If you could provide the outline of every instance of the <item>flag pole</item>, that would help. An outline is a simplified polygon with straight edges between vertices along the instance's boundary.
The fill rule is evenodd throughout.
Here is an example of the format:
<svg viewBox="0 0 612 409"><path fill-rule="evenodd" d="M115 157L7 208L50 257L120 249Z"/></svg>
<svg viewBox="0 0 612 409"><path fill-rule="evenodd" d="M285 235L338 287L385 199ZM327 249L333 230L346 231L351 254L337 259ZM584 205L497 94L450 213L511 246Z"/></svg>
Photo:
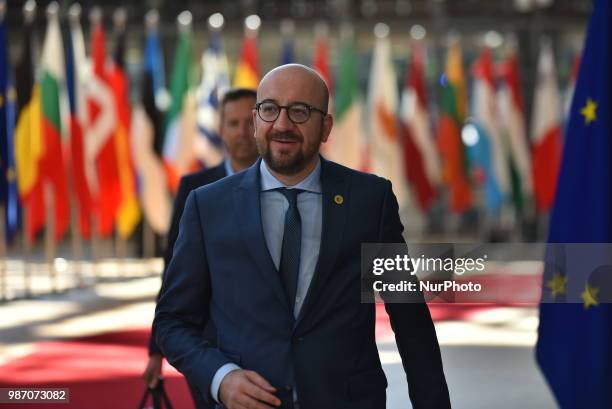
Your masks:
<svg viewBox="0 0 612 409"><path fill-rule="evenodd" d="M56 225L54 217L55 204L53 200L53 194L51 190L51 186L49 184L45 184L44 189L44 196L45 194L47 228L45 230L45 256L48 267L49 280L52 293L58 293L57 273L55 269L54 262L56 251L55 237Z"/></svg>
<svg viewBox="0 0 612 409"><path fill-rule="evenodd" d="M7 290L6 292L7 284L6 282L7 278L7 272L8 268L7 263L7 250L5 222L5 216L6 208L4 204L0 204L0 300L3 301L7 300Z"/></svg>
<svg viewBox="0 0 612 409"><path fill-rule="evenodd" d="M82 288L84 284L82 273L83 243L81 235L78 226L78 212L76 209L77 205L74 196L74 189L71 189L70 195L71 211L71 238L73 262L72 264L77 287Z"/></svg>
<svg viewBox="0 0 612 409"><path fill-rule="evenodd" d="M126 276L127 256L127 239L123 236L119 230L118 222L115 226L115 256L117 260L117 267L119 270L119 276ZM127 10L123 7L118 7L113 14L113 19L114 29L116 33L121 33L125 31L127 19ZM120 126L120 119L118 116L117 125L118 130ZM116 130L114 135L115 139L115 143L117 143ZM125 131L128 132L127 128Z"/></svg>
<svg viewBox="0 0 612 409"><path fill-rule="evenodd" d="M142 231L143 239L143 257L146 261L147 265L147 275L150 275L152 272L151 264L152 260L155 256L155 234L152 228L148 222L143 219L143 233Z"/></svg>
<svg viewBox="0 0 612 409"><path fill-rule="evenodd" d="M125 267L126 265L125 261L126 253L126 242L119 232L119 229L115 225L114 240L114 256L118 272L118 276L125 276Z"/></svg>
<svg viewBox="0 0 612 409"><path fill-rule="evenodd" d="M23 272L24 298L29 298L31 295L31 273L32 265L31 261L32 247L32 241L28 235L29 227L30 223L31 223L29 215L27 211L23 211L23 223L22 227L23 241Z"/></svg>

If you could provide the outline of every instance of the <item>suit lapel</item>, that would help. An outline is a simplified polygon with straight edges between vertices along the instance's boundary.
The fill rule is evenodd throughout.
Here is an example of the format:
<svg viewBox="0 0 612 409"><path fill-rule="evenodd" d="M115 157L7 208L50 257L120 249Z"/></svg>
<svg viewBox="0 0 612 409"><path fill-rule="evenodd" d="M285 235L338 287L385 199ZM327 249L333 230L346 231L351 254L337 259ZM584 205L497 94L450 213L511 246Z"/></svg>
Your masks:
<svg viewBox="0 0 612 409"><path fill-rule="evenodd" d="M258 268L257 269L268 283L276 295L290 312L288 301L281 283L279 275L275 267L266 244L262 226L261 211L259 170L261 159L246 171L241 182L234 190L234 201L236 212L236 219L242 231L241 236L245 245L249 251Z"/></svg>
<svg viewBox="0 0 612 409"><path fill-rule="evenodd" d="M296 327L314 307L316 301L332 271L340 246L347 218L347 207L349 191L348 183L339 172L335 164L329 162L321 157L322 208L322 226L321 239L318 263L303 306L296 322Z"/></svg>

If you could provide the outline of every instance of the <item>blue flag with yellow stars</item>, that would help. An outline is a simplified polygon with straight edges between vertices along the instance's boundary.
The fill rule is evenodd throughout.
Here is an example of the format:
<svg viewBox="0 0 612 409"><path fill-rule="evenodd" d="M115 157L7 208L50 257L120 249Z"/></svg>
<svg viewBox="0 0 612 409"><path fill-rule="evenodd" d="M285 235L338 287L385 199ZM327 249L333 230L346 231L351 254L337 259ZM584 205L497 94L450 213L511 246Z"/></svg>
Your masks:
<svg viewBox="0 0 612 409"><path fill-rule="evenodd" d="M0 204L3 212L0 216L4 218L4 229L7 241L11 242L18 230L18 199L14 155L14 135L16 94L12 82L8 56L8 48L7 29L4 17L1 17L0 24Z"/></svg>
<svg viewBox="0 0 612 409"><path fill-rule="evenodd" d="M612 2L608 0L595 0L585 42L582 61L572 103L555 202L550 221L549 243L583 243L574 245L562 244L567 248L583 248L578 251L558 252L555 263L546 262L542 303L540 307L539 337L536 348L536 358L560 407L566 409L582 408L597 409L612 408L612 306L609 293L612 279L612 263L605 262L586 275L579 271L582 265L607 251L612 246L591 243L612 243L612 23ZM573 299L572 292L580 295Z"/></svg>

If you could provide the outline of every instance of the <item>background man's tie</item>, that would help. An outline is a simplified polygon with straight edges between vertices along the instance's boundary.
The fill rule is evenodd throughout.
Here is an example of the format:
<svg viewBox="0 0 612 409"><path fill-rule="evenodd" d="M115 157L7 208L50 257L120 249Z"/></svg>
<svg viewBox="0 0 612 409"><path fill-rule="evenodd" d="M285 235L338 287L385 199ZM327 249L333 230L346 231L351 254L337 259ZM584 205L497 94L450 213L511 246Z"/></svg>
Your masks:
<svg viewBox="0 0 612 409"><path fill-rule="evenodd" d="M282 243L281 258L279 268L281 279L291 306L293 308L295 301L299 273L301 244L301 220L299 211L297 205L297 195L304 191L300 189L293 189L281 188L279 190L289 202L289 207L285 215L284 233Z"/></svg>

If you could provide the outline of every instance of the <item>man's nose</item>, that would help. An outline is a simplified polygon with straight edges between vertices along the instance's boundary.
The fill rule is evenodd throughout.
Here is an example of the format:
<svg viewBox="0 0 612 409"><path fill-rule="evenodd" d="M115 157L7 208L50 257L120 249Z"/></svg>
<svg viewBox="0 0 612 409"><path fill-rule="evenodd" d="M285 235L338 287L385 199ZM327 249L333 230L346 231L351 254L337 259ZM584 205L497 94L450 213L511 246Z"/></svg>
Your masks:
<svg viewBox="0 0 612 409"><path fill-rule="evenodd" d="M286 108L281 108L279 115L274 124L273 128L278 131L285 131L293 128L294 124L290 119Z"/></svg>

